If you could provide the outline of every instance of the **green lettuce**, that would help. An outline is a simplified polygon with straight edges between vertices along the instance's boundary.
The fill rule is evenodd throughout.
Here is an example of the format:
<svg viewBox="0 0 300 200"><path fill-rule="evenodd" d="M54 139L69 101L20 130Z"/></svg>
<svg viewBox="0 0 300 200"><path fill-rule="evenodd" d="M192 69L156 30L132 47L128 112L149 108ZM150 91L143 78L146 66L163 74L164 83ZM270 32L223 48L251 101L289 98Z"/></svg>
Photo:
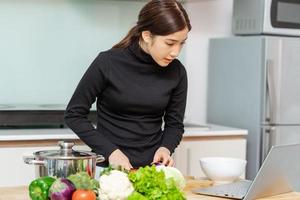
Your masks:
<svg viewBox="0 0 300 200"><path fill-rule="evenodd" d="M133 184L135 191L128 198L128 200L175 200L173 199L180 200L184 200L185 198L183 193L176 187L176 183L174 179L170 178L166 179L163 171L157 171L154 165L150 167L148 166L140 168L136 171L129 172L128 177Z"/></svg>

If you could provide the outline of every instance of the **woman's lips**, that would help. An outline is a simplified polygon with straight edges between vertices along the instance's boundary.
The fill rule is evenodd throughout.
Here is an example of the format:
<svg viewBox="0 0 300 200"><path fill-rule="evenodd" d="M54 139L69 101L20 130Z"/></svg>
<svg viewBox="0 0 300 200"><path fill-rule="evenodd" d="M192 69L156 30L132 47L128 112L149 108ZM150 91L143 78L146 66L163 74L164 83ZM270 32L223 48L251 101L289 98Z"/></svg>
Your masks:
<svg viewBox="0 0 300 200"><path fill-rule="evenodd" d="M170 63L171 61L172 63L173 59L169 59L165 58L164 60Z"/></svg>

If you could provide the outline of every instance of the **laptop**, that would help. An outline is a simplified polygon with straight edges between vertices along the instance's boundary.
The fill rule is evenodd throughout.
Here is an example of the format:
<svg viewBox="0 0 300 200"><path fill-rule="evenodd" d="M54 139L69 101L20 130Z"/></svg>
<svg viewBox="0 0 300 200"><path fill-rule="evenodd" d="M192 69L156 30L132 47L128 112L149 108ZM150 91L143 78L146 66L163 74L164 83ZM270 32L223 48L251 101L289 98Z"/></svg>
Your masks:
<svg viewBox="0 0 300 200"><path fill-rule="evenodd" d="M253 181L243 180L232 183L222 185L218 185L205 188L195 189L191 191L198 194L230 198L235 199L251 200L268 196L271 196L289 192L294 191L300 192L300 144L291 144L287 145L273 146L269 152L257 174Z"/></svg>

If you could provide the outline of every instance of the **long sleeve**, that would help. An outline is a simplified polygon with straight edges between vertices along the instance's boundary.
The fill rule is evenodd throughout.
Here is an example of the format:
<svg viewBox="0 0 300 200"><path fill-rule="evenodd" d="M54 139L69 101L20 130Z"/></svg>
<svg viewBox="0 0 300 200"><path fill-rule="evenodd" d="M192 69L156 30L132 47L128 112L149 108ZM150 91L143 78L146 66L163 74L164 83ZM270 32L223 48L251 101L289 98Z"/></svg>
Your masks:
<svg viewBox="0 0 300 200"><path fill-rule="evenodd" d="M180 142L184 130L182 121L184 115L186 99L187 81L186 73L184 67L179 60L175 59L166 67L161 67L154 61L152 57L141 49L137 41L127 48L111 49L100 53L88 69L80 81L70 101L65 114L65 119L66 123L79 137L84 142L95 152L102 155L107 159L114 150L119 149L127 156L133 167L138 167L148 165L153 161L153 157L157 149L162 145L173 151ZM95 128L87 118L91 105L96 101L97 108L97 127ZM98 164L104 167L110 164L106 161ZM162 122L163 116L165 121L165 128L162 132Z"/></svg>
<svg viewBox="0 0 300 200"><path fill-rule="evenodd" d="M169 149L171 153L173 153L175 149L181 141L184 130L183 120L185 111L187 94L187 76L184 67L180 68L182 69L180 75L180 80L177 86L172 93L168 104L166 110L164 117L164 121L165 123L163 133L162 144L160 145Z"/></svg>
<svg viewBox="0 0 300 200"><path fill-rule="evenodd" d="M101 98L101 94L106 86L108 75L109 77L108 59L107 55L102 53L95 59L86 72L80 81L67 107L65 114L65 121L69 128L73 130L77 134L79 138L97 153L102 155L106 158L117 148L108 138L92 125L91 121L88 120L88 115L92 104L95 102L96 98Z"/></svg>

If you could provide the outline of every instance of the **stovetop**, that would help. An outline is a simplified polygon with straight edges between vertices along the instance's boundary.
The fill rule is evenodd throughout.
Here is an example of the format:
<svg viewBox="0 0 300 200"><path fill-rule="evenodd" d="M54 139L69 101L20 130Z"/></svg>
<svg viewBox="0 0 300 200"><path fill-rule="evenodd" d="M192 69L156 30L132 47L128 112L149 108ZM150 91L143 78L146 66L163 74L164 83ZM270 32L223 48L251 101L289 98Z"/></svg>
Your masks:
<svg viewBox="0 0 300 200"><path fill-rule="evenodd" d="M66 104L0 104L0 111L40 111L61 110L65 110L67 106Z"/></svg>
<svg viewBox="0 0 300 200"><path fill-rule="evenodd" d="M64 113L66 109L67 105L63 104L0 104L0 128L9 128L14 127L12 128L43 127L51 127L55 128L59 127L61 128L65 127L64 117ZM96 124L97 120L97 116L96 109L92 107L91 111L88 116L91 121Z"/></svg>

